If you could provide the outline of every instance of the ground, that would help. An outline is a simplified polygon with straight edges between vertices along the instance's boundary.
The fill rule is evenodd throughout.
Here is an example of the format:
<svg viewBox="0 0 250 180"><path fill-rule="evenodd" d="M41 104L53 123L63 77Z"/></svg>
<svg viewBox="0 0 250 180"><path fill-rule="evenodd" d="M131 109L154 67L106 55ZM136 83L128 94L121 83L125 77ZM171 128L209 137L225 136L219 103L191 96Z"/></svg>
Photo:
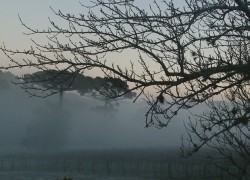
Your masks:
<svg viewBox="0 0 250 180"><path fill-rule="evenodd" d="M22 173L18 172L14 173L13 172L9 173L0 173L0 180L63 180L64 177L73 177L73 179L71 180L149 180L149 179L145 178L133 177L108 177L94 176L86 175L88 176L80 175L74 175L72 176L68 174L56 173L45 174L43 173ZM150 180L154 180L151 177Z"/></svg>

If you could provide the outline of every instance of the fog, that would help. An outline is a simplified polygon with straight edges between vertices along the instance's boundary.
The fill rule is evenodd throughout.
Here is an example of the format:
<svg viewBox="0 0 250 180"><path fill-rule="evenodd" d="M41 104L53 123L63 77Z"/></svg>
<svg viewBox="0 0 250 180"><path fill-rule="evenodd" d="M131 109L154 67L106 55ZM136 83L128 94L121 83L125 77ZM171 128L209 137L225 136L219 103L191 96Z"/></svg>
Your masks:
<svg viewBox="0 0 250 180"><path fill-rule="evenodd" d="M106 111L99 107L104 106L104 102L90 97L81 96L74 92L64 93L63 106L59 109L59 95L54 95L47 98L30 97L24 90L10 82L14 80L14 76L9 73L4 73L0 72L0 96L1 100L0 113L0 151L4 152L17 151L41 151L95 149L123 149L127 148L131 149L135 148L175 148L181 145L180 136L184 133L183 118L188 118L185 113L176 117L170 124L168 128L158 129L154 127L145 128L145 114L149 107L145 103L141 101L134 103L130 100L119 101L119 106L115 106L116 111Z"/></svg>

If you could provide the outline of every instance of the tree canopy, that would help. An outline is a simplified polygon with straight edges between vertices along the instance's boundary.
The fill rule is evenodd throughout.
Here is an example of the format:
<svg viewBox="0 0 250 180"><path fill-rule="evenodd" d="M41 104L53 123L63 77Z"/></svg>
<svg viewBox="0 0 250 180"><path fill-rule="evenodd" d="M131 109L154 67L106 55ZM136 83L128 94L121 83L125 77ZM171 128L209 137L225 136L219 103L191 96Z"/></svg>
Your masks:
<svg viewBox="0 0 250 180"><path fill-rule="evenodd" d="M126 82L121 80L122 79L107 77L102 78L100 77L95 77L95 78L76 73L72 73L67 71L49 70L43 71L38 71L32 74L26 74L21 77L22 81L16 83L21 84L22 88L26 90L31 96L40 96L45 97L55 93L66 91L71 91L75 90L81 95L87 94L91 96L103 96L110 98L115 98L118 94L126 98L133 98L135 95L135 93L127 92L129 87ZM41 94L41 90L43 92L47 92L47 94Z"/></svg>

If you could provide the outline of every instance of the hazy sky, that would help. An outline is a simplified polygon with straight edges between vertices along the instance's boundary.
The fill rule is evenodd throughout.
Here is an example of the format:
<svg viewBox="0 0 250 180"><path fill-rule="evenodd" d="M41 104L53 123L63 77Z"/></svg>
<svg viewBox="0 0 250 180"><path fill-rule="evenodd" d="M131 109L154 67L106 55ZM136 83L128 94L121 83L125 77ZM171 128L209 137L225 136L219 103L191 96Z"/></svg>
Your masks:
<svg viewBox="0 0 250 180"><path fill-rule="evenodd" d="M67 3L67 0L60 0L60 3L56 3L56 1L50 0L45 0L41 1L35 0L25 0L21 1L15 0L6 0L1 3L0 9L1 17L0 15L1 27L0 31L1 37L1 41L5 41L7 44L12 43L17 45L22 43L23 42L19 40L28 39L21 34L24 30L18 18L18 13L26 23L34 27L46 27L48 21L48 17L52 16L53 14L50 9L50 6L55 7L61 8L64 7L68 7L68 9L72 9L74 8L70 5L73 5L74 0ZM75 7L77 7L75 2Z"/></svg>
<svg viewBox="0 0 250 180"><path fill-rule="evenodd" d="M56 10L61 10L65 12L68 12L77 14L81 12L82 8L78 0L21 0L23 1L15 0L2 0L0 6L0 20L1 24L0 33L0 41L1 45L5 43L6 47L14 49L18 49L29 48L32 44L30 40L31 37L24 35L23 32L27 32L20 22L18 16L19 15L28 26L34 28L46 29L49 25L49 17L56 21L56 17L50 8L51 7ZM7 58L0 52L1 65L8 63ZM13 72L18 74L22 73L22 70L16 70L11 72ZM88 1L81 1L86 3Z"/></svg>
<svg viewBox="0 0 250 180"><path fill-rule="evenodd" d="M30 47L31 43L30 38L22 34L25 30L25 28L21 26L21 24L19 20L18 13L25 23L31 27L45 29L49 26L48 17L55 17L50 7L54 8L56 10L60 9L64 11L73 12L79 12L80 9L79 0L37 0L21 0L23 1L15 0L2 0L0 7L0 20L1 24L0 33L0 44L5 43L7 47L14 49L21 49L26 47ZM6 57L0 52L1 65L5 60L6 62Z"/></svg>
<svg viewBox="0 0 250 180"><path fill-rule="evenodd" d="M83 13L82 11L83 9L80 4L79 1L86 3L90 2L90 0L29 0L2 0L0 6L0 20L1 24L0 33L0 44L5 43L6 47L13 49L25 49L29 48L32 44L30 40L31 37L23 34L23 32L27 32L20 22L18 16L19 14L22 19L28 26L32 28L45 29L50 26L48 18L50 18L56 22L61 21L53 13L50 7L56 10L62 10L63 12L67 12L75 14ZM148 8L148 3L152 2L152 0L135 0L135 3L138 4L144 8ZM7 58L0 52L1 65L8 63ZM22 74L22 70L11 71L17 74ZM126 63L133 59L132 57L128 59L126 55ZM181 0L176 3L179 3L184 0Z"/></svg>

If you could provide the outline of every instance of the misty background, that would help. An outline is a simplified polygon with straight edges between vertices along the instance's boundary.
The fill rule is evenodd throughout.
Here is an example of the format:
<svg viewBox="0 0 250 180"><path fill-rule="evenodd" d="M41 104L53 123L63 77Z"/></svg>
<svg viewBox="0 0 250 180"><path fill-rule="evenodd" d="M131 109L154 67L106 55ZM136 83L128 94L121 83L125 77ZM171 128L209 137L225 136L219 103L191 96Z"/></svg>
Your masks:
<svg viewBox="0 0 250 180"><path fill-rule="evenodd" d="M0 72L0 96L1 100L0 113L0 151L4 152L19 151L47 151L93 149L115 149L160 148L178 148L181 144L181 136L185 131L183 124L184 118L188 119L187 113L183 113L177 116L170 124L168 128L158 129L154 127L145 128L145 114L149 107L143 101L139 101L134 103L130 100L120 100L114 107L115 111L106 111L99 107L104 107L105 102L90 97L82 96L74 92L68 92L64 94L63 107L59 107L59 94L54 95L46 98L31 97L19 86L12 83L10 81L18 82L10 72Z"/></svg>

